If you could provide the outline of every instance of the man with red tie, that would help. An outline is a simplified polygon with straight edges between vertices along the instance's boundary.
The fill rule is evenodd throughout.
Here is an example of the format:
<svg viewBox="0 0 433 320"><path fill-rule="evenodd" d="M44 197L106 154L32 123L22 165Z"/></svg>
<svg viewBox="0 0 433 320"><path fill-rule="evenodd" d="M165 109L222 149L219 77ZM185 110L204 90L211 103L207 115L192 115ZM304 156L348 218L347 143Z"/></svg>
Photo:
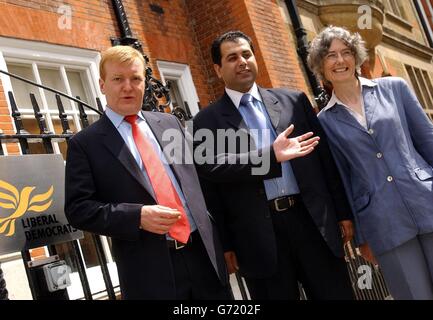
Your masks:
<svg viewBox="0 0 433 320"><path fill-rule="evenodd" d="M128 46L117 46L104 51L100 64L100 87L107 100L107 106L104 114L99 120L70 139L68 147L65 188L66 195L65 212L70 224L77 228L112 238L112 248L117 266L123 299L232 299L221 246L215 229L205 205L195 167L182 159L173 162L163 150L169 142L162 139L163 133L168 129L177 131L183 137L183 130L176 118L168 114L141 111L145 86L144 77L144 59L140 52Z"/></svg>

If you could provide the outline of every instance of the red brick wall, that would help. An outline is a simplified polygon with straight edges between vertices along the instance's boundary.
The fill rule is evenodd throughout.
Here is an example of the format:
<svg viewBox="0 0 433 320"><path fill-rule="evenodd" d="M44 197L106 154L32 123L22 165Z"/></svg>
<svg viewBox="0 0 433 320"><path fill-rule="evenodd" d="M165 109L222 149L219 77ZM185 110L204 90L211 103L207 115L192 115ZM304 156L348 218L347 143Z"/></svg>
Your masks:
<svg viewBox="0 0 433 320"><path fill-rule="evenodd" d="M305 91L307 87L297 57L295 44L291 42L279 8L274 0L226 0L216 1L186 0L190 15L209 76L209 81L214 90L214 100L223 92L224 85L214 73L210 53L211 42L219 35L230 30L241 30L251 37L255 46L255 52L259 68L258 84L267 87L288 87Z"/></svg>
<svg viewBox="0 0 433 320"><path fill-rule="evenodd" d="M241 0L201 1L203 0L185 0L186 4L188 8L190 20L193 26L198 43L200 51L204 61L204 66L208 76L208 82L211 87L211 95L210 99L214 101L222 94L224 86L223 82L219 80L214 71L210 52L210 48L213 41L218 35L230 30L240 30L252 37L254 42L256 41L250 19L246 12L245 2ZM259 66L264 65L260 53L256 49L256 54ZM266 74L266 70L261 69L262 75Z"/></svg>
<svg viewBox="0 0 433 320"><path fill-rule="evenodd" d="M287 87L307 92L307 87L304 76L300 67L301 63L296 52L296 45L290 38L283 18L280 9L275 0L246 0L247 8L249 14L265 65L271 87ZM259 82L265 80L259 78Z"/></svg>
<svg viewBox="0 0 433 320"><path fill-rule="evenodd" d="M114 13L111 9L111 5L105 3L109 1L68 1L72 9L72 29L58 29L58 22L62 15L56 12L62 3L61 1L34 0L32 1L20 1L12 0L4 1L0 0L0 36L31 40L97 50L99 51L104 48L111 45L109 39L110 36L115 35L115 26Z"/></svg>
<svg viewBox="0 0 433 320"><path fill-rule="evenodd" d="M194 30L194 29L189 17L188 8L183 0L174 1L160 0L153 1L127 1L133 3L140 3L141 5L136 8L126 8L129 20L132 30L137 31L138 38L143 40L147 44L145 51L150 59L151 66L156 77L159 77L156 61L161 60L187 64L189 65L194 83L201 105L207 105L211 97L212 88L208 83L208 76ZM157 5L163 9L164 13L160 14L151 10L149 6L151 4Z"/></svg>
<svg viewBox="0 0 433 320"><path fill-rule="evenodd" d="M12 118L11 118L6 99L3 87L0 81L0 133L7 134L15 134L12 122ZM6 145L8 154L19 154L19 149L17 144L13 143L9 143L7 144Z"/></svg>
<svg viewBox="0 0 433 320"><path fill-rule="evenodd" d="M72 9L72 30L61 30L57 27L58 21L61 16L57 11L63 1L38 0L24 1L0 0L0 36L11 37L45 42L95 50L100 51L111 46L110 37L119 35L117 24L111 1L107 0L80 1L76 0L65 1ZM212 87L208 83L208 72L205 67L192 24L189 18L188 8L183 0L168 1L164 0L156 1L136 0L123 0L129 23L134 36L138 38L142 44L145 52L150 57L150 64L156 77L160 77L156 65L156 60L163 60L189 64L200 101L202 105L207 105L211 97ZM150 11L150 3L161 6L165 13L161 14Z"/></svg>
<svg viewBox="0 0 433 320"><path fill-rule="evenodd" d="M119 37L119 31L111 0L100 0L80 1L76 0L62 1L39 0L25 1L0 0L0 36L31 40L101 51L111 46L110 37ZM134 36L142 43L144 51L148 56L155 76L160 77L156 65L156 60L163 60L189 64L200 101L202 105L207 105L211 97L212 88L208 83L208 75L188 13L188 9L184 1L180 0L171 1L163 0L148 1L144 0L123 0L129 23ZM59 6L64 3L72 7L72 30L62 30L58 28L58 22L61 15L57 13ZM159 14L151 11L149 6L151 3L162 7L165 13ZM0 129L10 128L4 118L0 124ZM0 106L4 114L8 114L5 104Z"/></svg>
<svg viewBox="0 0 433 320"><path fill-rule="evenodd" d="M273 87L285 86L306 91L306 85L296 53L295 44L290 39L278 6L274 0L222 0L218 1L188 0L123 0L128 19L133 33L143 45L143 49L149 57L155 76L159 77L156 60L172 61L189 65L201 105L205 106L212 100L217 99L222 92L223 84L215 75L210 56L210 45L216 36L228 30L239 29L251 36L255 44L260 73L257 83L266 87ZM0 0L0 36L31 40L101 51L111 46L110 37L119 37L119 32L111 0L34 0L30 1L14 0ZM58 28L58 21L61 16L56 10L64 3L72 7L72 30L62 30ZM150 10L149 4L159 5L164 11L163 15ZM1 117L0 128L7 128L7 119ZM6 111L0 100L0 110Z"/></svg>

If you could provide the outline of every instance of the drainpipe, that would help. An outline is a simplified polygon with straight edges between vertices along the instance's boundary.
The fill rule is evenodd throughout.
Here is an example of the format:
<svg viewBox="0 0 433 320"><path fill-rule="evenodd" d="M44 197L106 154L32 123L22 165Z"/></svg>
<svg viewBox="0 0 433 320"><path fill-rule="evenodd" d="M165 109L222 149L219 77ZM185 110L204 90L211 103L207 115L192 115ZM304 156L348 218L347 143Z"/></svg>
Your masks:
<svg viewBox="0 0 433 320"><path fill-rule="evenodd" d="M112 0L114 9L120 32L121 36L120 38L111 37L111 41L113 46L120 45L131 45L136 49L143 53L142 45L137 38L133 37L126 14L123 4L121 0Z"/></svg>
<svg viewBox="0 0 433 320"><path fill-rule="evenodd" d="M320 84L315 76L311 71L308 66L307 62L308 50L308 44L306 36L306 31L303 26L298 10L296 6L296 0L284 0L289 13L296 36L297 42L297 52L303 64L305 72L306 72L308 81L315 97L315 100L320 110L325 107L329 99L328 95L324 89Z"/></svg>
<svg viewBox="0 0 433 320"><path fill-rule="evenodd" d="M428 41L430 47L433 48L433 33L428 23L428 19L426 15L426 13L420 0L415 0L414 3L417 12L421 23Z"/></svg>

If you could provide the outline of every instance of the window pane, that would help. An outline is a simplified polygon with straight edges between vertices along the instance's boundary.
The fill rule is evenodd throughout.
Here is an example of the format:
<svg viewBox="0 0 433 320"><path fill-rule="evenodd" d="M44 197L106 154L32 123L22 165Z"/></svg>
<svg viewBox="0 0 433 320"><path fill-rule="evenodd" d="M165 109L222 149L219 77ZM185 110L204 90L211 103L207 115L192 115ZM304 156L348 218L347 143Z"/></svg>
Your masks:
<svg viewBox="0 0 433 320"><path fill-rule="evenodd" d="M390 8L390 3L389 1L391 0L385 0L383 3L385 7L386 10L388 11L392 11L391 6Z"/></svg>
<svg viewBox="0 0 433 320"><path fill-rule="evenodd" d="M58 134L62 134L64 130L61 123L60 119L56 115L52 117L54 128L55 133ZM70 130L74 133L78 132L77 131L76 127L72 118L72 116L68 116L68 118L69 130Z"/></svg>
<svg viewBox="0 0 433 320"><path fill-rule="evenodd" d="M30 133L35 134L40 134L40 130L36 119L34 118L24 118L23 120L22 118L24 129ZM33 141L29 141L28 145L29 149L27 153L32 154L45 154L47 153L42 141L38 142Z"/></svg>
<svg viewBox="0 0 433 320"><path fill-rule="evenodd" d="M421 104L425 109L426 107L426 103L421 91L414 72L411 66L407 65L405 65L407 72L409 76L414 90Z"/></svg>
<svg viewBox="0 0 433 320"><path fill-rule="evenodd" d="M399 7L395 0L390 0L390 3L393 13L398 16L401 16L400 12Z"/></svg>
<svg viewBox="0 0 433 320"><path fill-rule="evenodd" d="M430 97L433 97L433 88L430 77L429 77L428 73L424 70L422 70L422 73L426 84L428 88L428 92L430 93ZM430 110L433 110L433 104L431 104L427 106Z"/></svg>
<svg viewBox="0 0 433 320"><path fill-rule="evenodd" d="M427 109L432 103L427 87L421 74L421 73L420 69L416 68L414 68L418 83L423 94L425 101L425 108Z"/></svg>
<svg viewBox="0 0 433 320"><path fill-rule="evenodd" d="M404 65L407 71L411 81L414 90L421 104L425 110L429 118L433 120L433 87L428 73L424 70L419 69L408 65Z"/></svg>
<svg viewBox="0 0 433 320"><path fill-rule="evenodd" d="M40 108L42 106L38 87L32 85L17 79L10 77L11 82L16 103L19 110L24 109L32 109L32 106L29 94L34 93ZM31 81L35 81L31 65L19 64L9 64L8 62L7 66L9 72L15 74Z"/></svg>
<svg viewBox="0 0 433 320"><path fill-rule="evenodd" d="M407 17L405 9L401 1L402 0L400 0L397 5L398 5L400 16L402 18L405 20L407 20Z"/></svg>
<svg viewBox="0 0 433 320"><path fill-rule="evenodd" d="M92 114L87 113L89 114L87 114L88 118L89 125L97 121L100 117L97 113L96 115L92 110Z"/></svg>
<svg viewBox="0 0 433 320"><path fill-rule="evenodd" d="M87 81L87 77L84 71L80 71L68 69L66 71L69 83L73 96L75 97L79 96L81 100L87 103L91 106L97 108L96 101L93 101L93 97L89 97L90 92L84 88L90 88L89 82ZM87 117L89 124L91 124L99 119L99 115L95 114L95 112L88 108L84 107ZM78 105L75 103L76 107L78 111Z"/></svg>
<svg viewBox="0 0 433 320"><path fill-rule="evenodd" d="M84 88L89 86L85 76L84 72L75 71L71 70L66 70L67 76L69 83L69 84L73 97L79 96L81 100L89 104L89 98L86 93Z"/></svg>
<svg viewBox="0 0 433 320"><path fill-rule="evenodd" d="M55 89L64 93L67 93L63 82L60 74L60 70L56 69L43 67L38 68L42 84L51 88ZM45 94L47 101L49 110L53 110L58 111L57 103L55 97L55 93L51 92L52 91L45 90ZM67 98L61 97L62 102L65 110L71 110L71 106Z"/></svg>
<svg viewBox="0 0 433 320"><path fill-rule="evenodd" d="M170 95L172 102L173 108L178 107L185 109L184 104L184 100L180 92L179 87L178 80L174 79L169 79L170 85Z"/></svg>

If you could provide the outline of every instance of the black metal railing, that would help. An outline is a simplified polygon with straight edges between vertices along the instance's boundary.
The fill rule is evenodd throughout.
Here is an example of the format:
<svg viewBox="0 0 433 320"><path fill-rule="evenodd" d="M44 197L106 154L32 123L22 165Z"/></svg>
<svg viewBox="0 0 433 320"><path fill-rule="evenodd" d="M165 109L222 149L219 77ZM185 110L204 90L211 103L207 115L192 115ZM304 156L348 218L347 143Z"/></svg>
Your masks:
<svg viewBox="0 0 433 320"><path fill-rule="evenodd" d="M308 49L307 33L305 28L303 27L302 20L299 14L296 2L296 0L285 0L285 4L291 19L295 35L296 35L297 51L298 55L300 58L305 71L306 77L314 95L314 98L320 110L325 107L330 97L309 68L307 63Z"/></svg>
<svg viewBox="0 0 433 320"><path fill-rule="evenodd" d="M21 81L29 84L43 89L54 93L57 95L62 96L70 100L74 101L83 105L99 114L103 114L102 107L101 109L97 109L90 105L85 102L82 101L62 92L57 90L30 80L12 73L0 69L0 73L2 73L9 76ZM100 102L97 106L99 107Z"/></svg>
<svg viewBox="0 0 433 320"><path fill-rule="evenodd" d="M17 106L16 101L12 92L8 92L8 96L11 108L11 113L16 129L16 133L11 135L0 134L0 142L10 143L19 143L22 154L30 154L30 143L39 143L43 145L44 152L48 154L54 154L53 141L59 142L63 141L67 142L72 137L73 133L70 129L65 110L59 95L78 102L79 114L82 126L85 127L89 125L83 105L102 115L101 104L97 100L98 109L94 108L77 98L71 97L63 93L56 92L56 96L57 107L59 112L58 116L62 126L62 134L56 134L49 131L44 116L41 112L37 101L33 93L29 94L34 113L34 117L38 125L40 133L36 134L30 134L24 127L20 112ZM96 252L106 289L107 295L109 299L116 299L115 293L108 269L106 256L103 247L101 237L92 233L92 239L94 243ZM78 272L83 289L84 297L88 300L92 300L92 295L86 271L85 262L79 247L78 241L74 239L71 243L72 249L70 253L73 262L77 267ZM29 250L26 250L21 253L28 278L31 292L34 299L38 299L37 285L37 280L32 274L28 263L32 261ZM50 256L57 255L56 245L49 245L48 249ZM0 143L0 155L4 155L3 145ZM40 85L34 84L38 86L51 91L56 90ZM1 71L11 76L20 77ZM68 298L67 295L62 298Z"/></svg>

